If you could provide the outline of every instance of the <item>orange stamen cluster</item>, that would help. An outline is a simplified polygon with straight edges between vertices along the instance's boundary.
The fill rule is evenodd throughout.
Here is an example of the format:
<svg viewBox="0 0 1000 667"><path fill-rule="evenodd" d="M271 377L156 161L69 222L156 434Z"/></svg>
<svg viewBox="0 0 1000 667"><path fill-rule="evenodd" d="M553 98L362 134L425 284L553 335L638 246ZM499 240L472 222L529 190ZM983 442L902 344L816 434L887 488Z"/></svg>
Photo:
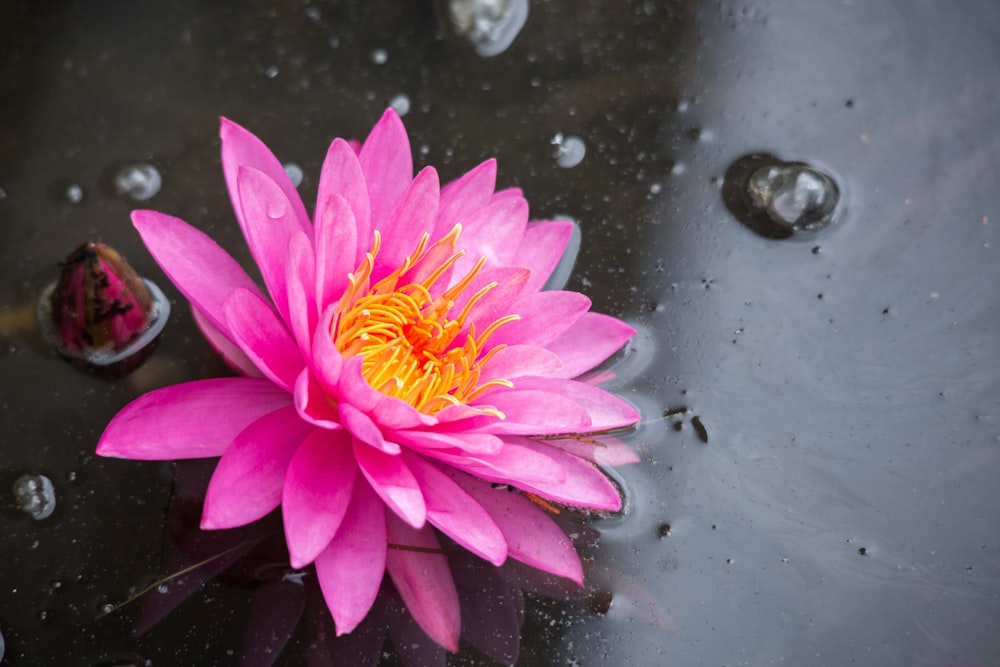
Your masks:
<svg viewBox="0 0 1000 667"><path fill-rule="evenodd" d="M517 319L518 315L508 315L493 322L477 335L474 323L465 324L472 309L497 283L489 283L471 296L458 314L451 314L457 299L468 288L485 263L482 257L470 272L438 296L433 296L432 288L464 253L454 249L462 227L457 225L450 233L428 248L429 235L425 233L415 249L396 270L371 286L370 280L381 241L379 231L375 231L373 246L355 272L349 275L349 287L341 298L331 334L335 345L345 358L357 355L363 356L362 374L373 388L384 394L404 400L426 414L434 414L449 405L467 404L495 386L512 386L509 380L499 379L480 382L480 369L503 345L496 346L484 353L483 349L488 339L503 325ZM435 257L445 257L437 266L423 266L435 261ZM487 408L487 412L503 417L499 411ZM404 277L413 281L400 285Z"/></svg>

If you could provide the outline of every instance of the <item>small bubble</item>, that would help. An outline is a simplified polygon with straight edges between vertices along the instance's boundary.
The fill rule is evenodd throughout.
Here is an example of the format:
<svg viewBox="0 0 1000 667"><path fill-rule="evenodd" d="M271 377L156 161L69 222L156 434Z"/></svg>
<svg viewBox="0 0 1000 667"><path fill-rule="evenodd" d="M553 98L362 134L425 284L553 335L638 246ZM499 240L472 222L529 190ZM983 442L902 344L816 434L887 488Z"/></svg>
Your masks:
<svg viewBox="0 0 1000 667"><path fill-rule="evenodd" d="M411 101L409 97L403 93L399 93L391 98L389 102L389 106L396 111L399 116L405 116L410 111L411 105Z"/></svg>
<svg viewBox="0 0 1000 667"><path fill-rule="evenodd" d="M586 152L586 146L583 140L579 137L575 135L571 135L565 136L561 133L557 133L552 139L550 143L556 147L555 156L556 162L559 167L566 168L571 168L577 166L584 159Z"/></svg>
<svg viewBox="0 0 1000 667"><path fill-rule="evenodd" d="M283 168L286 174L289 178L293 186L297 188L301 185L304 177L304 173L300 166L292 162L288 162L283 165Z"/></svg>
<svg viewBox="0 0 1000 667"><path fill-rule="evenodd" d="M68 185L64 193L66 199L69 203L76 204L80 203L84 197L83 189L77 184L73 183Z"/></svg>
<svg viewBox="0 0 1000 667"><path fill-rule="evenodd" d="M386 50L380 48L372 52L371 57L371 62L376 65L382 65L386 63L388 59L388 54Z"/></svg>
<svg viewBox="0 0 1000 667"><path fill-rule="evenodd" d="M650 186L649 190L651 194L655 195L659 194L662 190L662 184L654 182Z"/></svg>
<svg viewBox="0 0 1000 667"><path fill-rule="evenodd" d="M54 511L56 504L56 498L53 484L49 478L43 475L23 475L15 481L12 487L15 501L19 509L28 514L35 520L47 519Z"/></svg>
<svg viewBox="0 0 1000 667"><path fill-rule="evenodd" d="M111 603L106 603L99 606L100 613L104 614L108 614L114 611L114 605Z"/></svg>
<svg viewBox="0 0 1000 667"><path fill-rule="evenodd" d="M113 181L116 193L137 202L147 201L160 191L162 183L160 172L153 166L145 163L127 164L115 174Z"/></svg>
<svg viewBox="0 0 1000 667"><path fill-rule="evenodd" d="M264 74L267 78L272 79L276 78L279 73L279 68L274 65L265 68Z"/></svg>
<svg viewBox="0 0 1000 667"><path fill-rule="evenodd" d="M165 584L159 584L156 588L156 592L160 594L165 594L169 592L169 587Z"/></svg>

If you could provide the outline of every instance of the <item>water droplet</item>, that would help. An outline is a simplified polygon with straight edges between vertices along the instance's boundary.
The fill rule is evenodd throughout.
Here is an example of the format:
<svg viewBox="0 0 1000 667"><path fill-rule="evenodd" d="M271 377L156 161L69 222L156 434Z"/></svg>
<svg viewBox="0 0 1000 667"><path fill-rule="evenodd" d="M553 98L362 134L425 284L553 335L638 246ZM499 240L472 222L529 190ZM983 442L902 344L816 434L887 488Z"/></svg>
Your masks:
<svg viewBox="0 0 1000 667"><path fill-rule="evenodd" d="M297 188L301 185L304 177L304 173L300 166L292 162L288 162L283 165L283 169L289 178L293 186Z"/></svg>
<svg viewBox="0 0 1000 667"><path fill-rule="evenodd" d="M162 183L161 175L154 166L144 163L124 165L114 176L114 186L116 193L137 202L147 201L160 191Z"/></svg>
<svg viewBox="0 0 1000 667"><path fill-rule="evenodd" d="M386 63L388 59L388 52L384 49L377 49L371 53L371 60L373 64L378 65L382 65Z"/></svg>
<svg viewBox="0 0 1000 667"><path fill-rule="evenodd" d="M280 219L286 215L287 210L287 206L284 202L276 201L270 201L267 206L266 213L268 217L275 220Z"/></svg>
<svg viewBox="0 0 1000 667"><path fill-rule="evenodd" d="M555 153L555 157L557 165L563 168L571 168L576 166L584 159L586 152L586 146L583 140L579 137L575 135L571 135L565 136L561 133L557 133L551 140L551 144L556 147Z"/></svg>
<svg viewBox="0 0 1000 667"><path fill-rule="evenodd" d="M524 26L529 12L529 0L448 0L446 13L448 22L456 34L470 43L478 55L485 57L497 56L507 50Z"/></svg>
<svg viewBox="0 0 1000 667"><path fill-rule="evenodd" d="M279 68L273 65L266 68L264 72L265 76L270 79L276 78L279 73Z"/></svg>
<svg viewBox="0 0 1000 667"><path fill-rule="evenodd" d="M56 503L54 487L50 479L43 475L34 475L26 474L17 479L12 486L16 506L36 520L46 519L53 513Z"/></svg>
<svg viewBox="0 0 1000 667"><path fill-rule="evenodd" d="M723 187L723 198L731 213L758 234L771 238L787 238L798 233L818 231L830 223L834 216L840 196L839 189L831 177L809 165L799 162L785 162L766 154L753 154L737 160L727 171Z"/></svg>
<svg viewBox="0 0 1000 667"><path fill-rule="evenodd" d="M84 197L83 189L79 185L72 183L66 186L64 194L66 201L73 204L80 203Z"/></svg>
<svg viewBox="0 0 1000 667"><path fill-rule="evenodd" d="M399 116L405 116L409 111L411 107L411 101L408 96L402 93L399 93L392 98L389 102L389 106L396 111Z"/></svg>

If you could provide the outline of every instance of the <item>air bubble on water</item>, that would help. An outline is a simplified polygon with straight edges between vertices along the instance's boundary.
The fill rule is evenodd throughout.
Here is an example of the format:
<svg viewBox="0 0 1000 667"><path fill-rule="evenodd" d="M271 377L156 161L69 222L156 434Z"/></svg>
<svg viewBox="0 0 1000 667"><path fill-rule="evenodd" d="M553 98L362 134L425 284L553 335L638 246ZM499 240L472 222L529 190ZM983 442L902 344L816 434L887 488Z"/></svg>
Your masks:
<svg viewBox="0 0 1000 667"><path fill-rule="evenodd" d="M510 46L525 24L529 11L529 0L447 0L447 19L455 33L472 44L478 55L486 57L492 57L504 52Z"/></svg>
<svg viewBox="0 0 1000 667"><path fill-rule="evenodd" d="M7 197L7 193L1 186L0 188L0 200L1 200Z"/></svg>
<svg viewBox="0 0 1000 667"><path fill-rule="evenodd" d="M36 520L46 519L53 513L56 503L54 487L50 479L43 475L34 475L26 474L17 479L14 483L12 488L16 506Z"/></svg>
<svg viewBox="0 0 1000 667"><path fill-rule="evenodd" d="M371 57L371 62L376 65L382 65L386 63L388 59L388 54L386 50L380 48L372 52Z"/></svg>
<svg viewBox="0 0 1000 667"><path fill-rule="evenodd" d="M162 183L161 175L155 167L146 163L125 164L114 176L113 181L116 193L137 202L147 201L160 191Z"/></svg>
<svg viewBox="0 0 1000 667"><path fill-rule="evenodd" d="M321 12L318 7L310 6L305 11L306 16L315 23L319 23L321 20Z"/></svg>
<svg viewBox="0 0 1000 667"><path fill-rule="evenodd" d="M156 588L156 592L160 594L165 594L169 592L169 587L165 584L159 584Z"/></svg>
<svg viewBox="0 0 1000 667"><path fill-rule="evenodd" d="M264 72L265 76L270 79L273 79L277 77L279 73L279 68L273 65L266 68Z"/></svg>
<svg viewBox="0 0 1000 667"><path fill-rule="evenodd" d="M565 136L561 133L557 133L552 139L550 143L556 147L555 154L556 163L559 167L566 168L571 168L577 166L584 159L586 152L586 146L583 140L579 137L575 135L571 135Z"/></svg>
<svg viewBox="0 0 1000 667"><path fill-rule="evenodd" d="M399 93L391 98L388 104L400 117L405 116L410 111L411 105L411 100L405 93Z"/></svg>
<svg viewBox="0 0 1000 667"><path fill-rule="evenodd" d="M289 178L293 186L297 188L301 185L304 175L302 168L298 164L291 162L283 164L283 168L286 174Z"/></svg>
<svg viewBox="0 0 1000 667"><path fill-rule="evenodd" d="M72 183L67 185L64 194L66 201L72 204L80 203L84 197L83 189L78 184Z"/></svg>
<svg viewBox="0 0 1000 667"><path fill-rule="evenodd" d="M115 606L111 603L105 603L99 606L99 611L103 614L110 614L114 610Z"/></svg>
<svg viewBox="0 0 1000 667"><path fill-rule="evenodd" d="M655 183L650 184L649 190L650 194L655 195L659 194L662 190L662 184L657 182L653 182Z"/></svg>
<svg viewBox="0 0 1000 667"><path fill-rule="evenodd" d="M747 191L752 205L766 212L773 221L796 231L814 231L823 227L831 220L839 197L838 187L828 176L806 165L800 164L773 164L760 167L751 174L747 186Z"/></svg>

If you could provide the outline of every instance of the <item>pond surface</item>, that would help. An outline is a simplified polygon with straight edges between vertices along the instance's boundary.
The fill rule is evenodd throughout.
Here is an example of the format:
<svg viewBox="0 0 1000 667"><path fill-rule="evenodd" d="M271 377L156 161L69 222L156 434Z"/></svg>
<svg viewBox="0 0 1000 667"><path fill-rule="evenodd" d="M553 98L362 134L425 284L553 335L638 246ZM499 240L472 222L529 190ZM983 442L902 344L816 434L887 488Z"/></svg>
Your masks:
<svg viewBox="0 0 1000 667"><path fill-rule="evenodd" d="M198 333L180 296L148 255L127 218L131 208L148 206L192 221L249 266L226 195L218 155L218 116L225 115L248 127L301 172L304 201L314 201L320 162L333 136L363 137L388 104L404 111L418 166L434 164L448 181L491 155L500 161L499 185L523 187L536 219L564 215L579 221L583 244L568 286L592 296L596 309L627 319L640 333L614 363L612 388L643 410L644 424L626 437L643 462L613 471L629 497L624 514L588 524L601 533L584 548L590 588L579 601L528 596L519 665L1000 665L1000 41L1000 5L988 2L534 2L521 33L504 52L486 58L449 30L442 7L423 1L190 3L10 2L0 6L0 331L0 489L9 494L0 513L0 649L3 665L235 664L245 642L251 591L215 580L140 637L132 636L141 602L101 615L170 571L173 540L164 519L184 472L171 464L99 459L92 453L105 424L129 399L158 386L229 373ZM176 303L155 355L133 374L113 382L80 372L47 348L32 325L35 300L73 248L92 240L111 244ZM828 226L782 239L763 234L723 195L735 188L733 164L757 154L811 166L834 179L840 197ZM24 474L48 476L57 500L51 516L36 521L16 508L13 486ZM307 643L300 631L277 662L303 665ZM469 648L453 664L494 664ZM387 643L384 665L400 661Z"/></svg>

